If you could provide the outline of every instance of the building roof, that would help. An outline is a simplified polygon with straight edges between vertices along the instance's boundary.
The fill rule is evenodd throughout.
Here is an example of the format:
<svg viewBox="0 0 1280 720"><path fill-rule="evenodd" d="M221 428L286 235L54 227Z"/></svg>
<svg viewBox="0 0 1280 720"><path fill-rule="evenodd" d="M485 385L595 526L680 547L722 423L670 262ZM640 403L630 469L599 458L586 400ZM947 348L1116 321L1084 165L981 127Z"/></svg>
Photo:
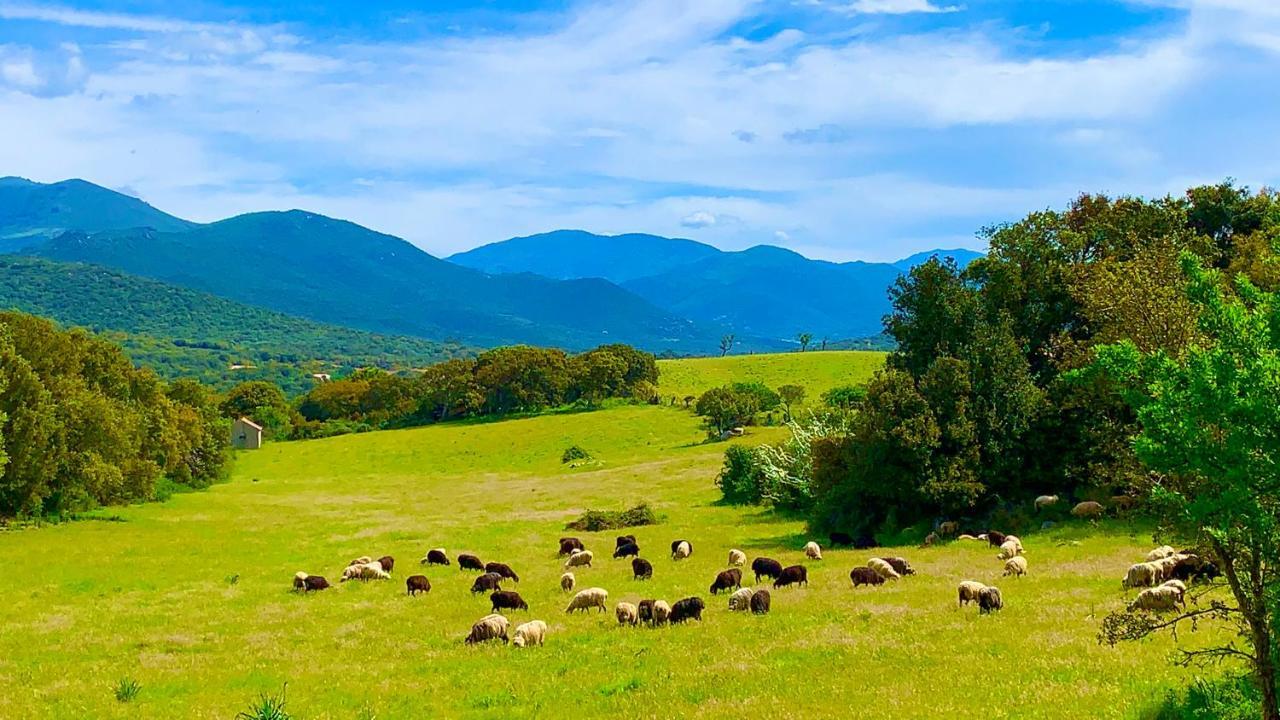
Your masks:
<svg viewBox="0 0 1280 720"><path fill-rule="evenodd" d="M263 430L263 427L244 417L240 417L237 421L247 425L259 431Z"/></svg>

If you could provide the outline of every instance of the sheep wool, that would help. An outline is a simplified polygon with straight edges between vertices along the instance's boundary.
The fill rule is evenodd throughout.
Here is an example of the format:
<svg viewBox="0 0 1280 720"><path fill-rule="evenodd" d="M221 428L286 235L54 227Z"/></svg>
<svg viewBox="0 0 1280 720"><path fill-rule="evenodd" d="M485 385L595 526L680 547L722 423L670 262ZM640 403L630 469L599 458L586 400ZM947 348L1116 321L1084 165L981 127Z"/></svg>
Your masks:
<svg viewBox="0 0 1280 720"><path fill-rule="evenodd" d="M821 549L817 542L811 541L804 546L804 553L808 559L817 560L821 560L822 558Z"/></svg>
<svg viewBox="0 0 1280 720"><path fill-rule="evenodd" d="M581 610L586 611L592 608L598 608L602 612L607 612L607 606L608 592L602 588L595 587L582 590L577 593L566 608L565 613L571 613L577 610Z"/></svg>
<svg viewBox="0 0 1280 720"><path fill-rule="evenodd" d="M728 566L741 566L745 564L747 557L743 551L735 549L729 551Z"/></svg>
<svg viewBox="0 0 1280 720"><path fill-rule="evenodd" d="M958 604L962 606L970 602L976 602L982 591L986 589L985 585L977 581L965 580L960 583L958 587Z"/></svg>
<svg viewBox="0 0 1280 720"><path fill-rule="evenodd" d="M729 609L732 611L748 611L751 597L754 592L753 589L749 588L740 588L731 595L728 602Z"/></svg>
<svg viewBox="0 0 1280 720"><path fill-rule="evenodd" d="M626 602L621 602L616 605L615 612L617 620L620 625L636 625L638 622L638 609L636 605Z"/></svg>
<svg viewBox="0 0 1280 720"><path fill-rule="evenodd" d="M522 647L543 646L547 627L546 623L540 620L532 620L516 627L512 640L512 645L516 647Z"/></svg>
<svg viewBox="0 0 1280 720"><path fill-rule="evenodd" d="M1021 556L1016 556L1006 560L1002 576L1022 576L1027 574L1028 567L1026 558Z"/></svg>
<svg viewBox="0 0 1280 720"><path fill-rule="evenodd" d="M564 567L568 568L590 566L593 559L593 555L592 551L580 551L572 554L566 561Z"/></svg>
<svg viewBox="0 0 1280 720"><path fill-rule="evenodd" d="M563 592L571 591L576 585L576 578L573 572L564 572L560 579L560 586Z"/></svg>
<svg viewBox="0 0 1280 720"><path fill-rule="evenodd" d="M880 558L873 558L868 561L867 566L873 570L879 575L887 580L897 580L901 577L888 562Z"/></svg>

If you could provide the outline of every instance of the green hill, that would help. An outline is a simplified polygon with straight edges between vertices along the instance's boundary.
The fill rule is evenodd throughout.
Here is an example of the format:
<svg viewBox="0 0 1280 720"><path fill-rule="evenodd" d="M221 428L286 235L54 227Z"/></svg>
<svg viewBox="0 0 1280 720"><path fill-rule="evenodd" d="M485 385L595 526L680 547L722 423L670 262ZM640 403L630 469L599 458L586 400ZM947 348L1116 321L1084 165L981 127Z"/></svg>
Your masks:
<svg viewBox="0 0 1280 720"><path fill-rule="evenodd" d="M578 230L558 230L552 232L500 241L450 256L450 262L490 273L518 273L529 272L556 279L601 278L617 283L666 272L680 266L719 254L719 249L692 240L667 238L646 234L600 235Z"/></svg>
<svg viewBox="0 0 1280 720"><path fill-rule="evenodd" d="M94 232L141 227L149 227L164 231L184 231L194 224L167 214L138 199L80 180L70 180L49 184L36 183L22 178L0 177L0 252L10 252L34 245L67 230Z"/></svg>
<svg viewBox="0 0 1280 720"><path fill-rule="evenodd" d="M659 391L664 396L676 395L678 399L688 395L697 395L709 389L735 382L761 382L774 389L789 384L805 387L810 403L817 401L821 394L837 386L865 384L884 364L885 354L881 352L853 351L816 351L803 353L739 355L659 361Z"/></svg>

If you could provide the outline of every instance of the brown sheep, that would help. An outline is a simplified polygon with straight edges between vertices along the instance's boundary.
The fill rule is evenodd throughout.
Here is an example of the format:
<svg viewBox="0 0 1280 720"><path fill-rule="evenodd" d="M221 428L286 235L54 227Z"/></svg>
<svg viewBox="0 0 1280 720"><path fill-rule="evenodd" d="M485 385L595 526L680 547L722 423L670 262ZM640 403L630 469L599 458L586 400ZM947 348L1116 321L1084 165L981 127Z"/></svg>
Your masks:
<svg viewBox="0 0 1280 720"><path fill-rule="evenodd" d="M768 614L770 610L771 600L770 593L764 589L759 589L754 592L750 599L750 608L752 613L759 615Z"/></svg>
<svg viewBox="0 0 1280 720"><path fill-rule="evenodd" d="M425 593L429 592L431 588L429 580L425 576L419 575L414 575L406 578L407 595L414 596L420 592Z"/></svg>
<svg viewBox="0 0 1280 720"><path fill-rule="evenodd" d="M499 590L492 593L490 596L492 607L492 612L496 613L500 609L525 610L529 609L528 605L518 593L513 591L503 591Z"/></svg>
<svg viewBox="0 0 1280 720"><path fill-rule="evenodd" d="M720 571L710 587L709 592L714 595L722 590L735 589L741 588L741 571L735 567L721 572Z"/></svg>
<svg viewBox="0 0 1280 720"><path fill-rule="evenodd" d="M852 569L850 573L850 577L854 587L861 585L880 585L885 583L885 578L869 567L861 566Z"/></svg>
<svg viewBox="0 0 1280 720"><path fill-rule="evenodd" d="M393 557L389 556L383 556L377 561L382 568L384 572L388 573L388 574L392 572L395 562Z"/></svg>

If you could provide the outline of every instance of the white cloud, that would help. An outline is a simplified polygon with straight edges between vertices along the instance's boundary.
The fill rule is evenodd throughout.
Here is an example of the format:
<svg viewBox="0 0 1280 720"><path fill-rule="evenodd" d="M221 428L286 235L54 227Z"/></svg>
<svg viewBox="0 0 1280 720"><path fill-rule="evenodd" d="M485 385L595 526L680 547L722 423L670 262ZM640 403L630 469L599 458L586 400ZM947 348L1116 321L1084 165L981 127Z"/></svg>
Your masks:
<svg viewBox="0 0 1280 720"><path fill-rule="evenodd" d="M706 228L716 225L717 219L715 215L706 211L697 211L683 217L681 221L682 226L688 228Z"/></svg>
<svg viewBox="0 0 1280 720"><path fill-rule="evenodd" d="M0 19L13 20L31 20L78 27L168 33L202 31L216 27L211 25L147 16L89 11L55 6L2 2L0 6Z"/></svg>
<svg viewBox="0 0 1280 720"><path fill-rule="evenodd" d="M928 0L856 0L843 8L847 12L866 14L898 14L921 13L943 13L956 12L962 9L962 6L948 5L938 5Z"/></svg>

